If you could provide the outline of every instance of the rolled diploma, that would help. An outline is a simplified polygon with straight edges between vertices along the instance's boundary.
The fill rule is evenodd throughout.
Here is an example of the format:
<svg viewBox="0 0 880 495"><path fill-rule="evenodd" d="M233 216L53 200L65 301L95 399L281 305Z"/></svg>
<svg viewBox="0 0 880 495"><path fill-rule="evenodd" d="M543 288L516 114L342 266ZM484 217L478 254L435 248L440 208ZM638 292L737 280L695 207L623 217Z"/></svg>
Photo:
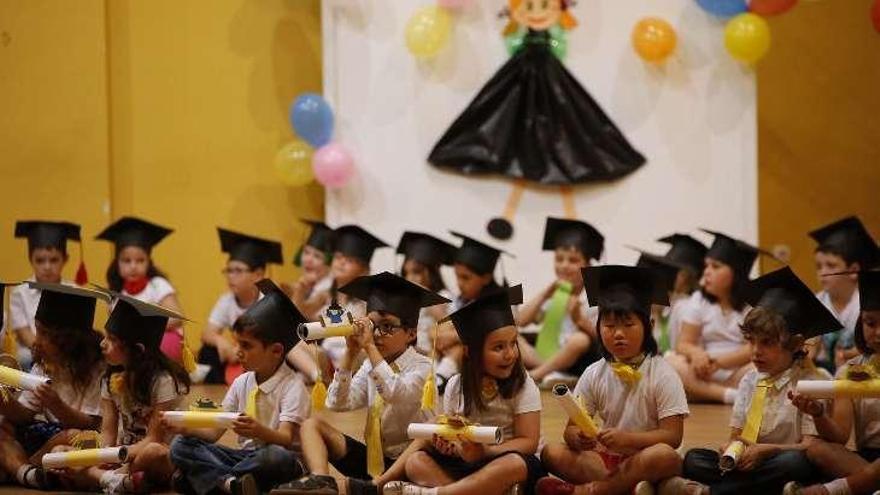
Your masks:
<svg viewBox="0 0 880 495"><path fill-rule="evenodd" d="M233 421L240 416L240 413L234 412L198 411L166 411L162 413L165 420L174 425L189 428L221 428L225 429L230 428Z"/></svg>
<svg viewBox="0 0 880 495"><path fill-rule="evenodd" d="M735 468L738 459L745 449L745 444L740 441L735 441L730 443L730 444L724 452L719 460L719 468L724 472L732 470Z"/></svg>
<svg viewBox="0 0 880 495"><path fill-rule="evenodd" d="M40 385L46 383L51 383L51 379L47 377L32 374L4 366L0 366L0 384L23 390L32 391Z"/></svg>
<svg viewBox="0 0 880 495"><path fill-rule="evenodd" d="M880 398L880 379L872 379L863 381L841 380L802 380L797 383L796 391L799 393L811 398L821 399L836 398Z"/></svg>
<svg viewBox="0 0 880 495"><path fill-rule="evenodd" d="M311 323L300 324L297 330L300 339L308 341L340 336L345 337L354 334L354 326L350 324L344 324L329 326L325 326L320 322L309 322Z"/></svg>
<svg viewBox="0 0 880 495"><path fill-rule="evenodd" d="M407 432L409 439L431 439L434 434L450 440L457 440L459 435L471 442L485 444L500 444L503 439L503 433L501 428L489 426L466 426L462 428L458 428L447 424L425 423L411 423L408 427Z"/></svg>
<svg viewBox="0 0 880 495"><path fill-rule="evenodd" d="M64 452L50 453L45 454L42 458L42 466L45 468L57 468L86 467L95 466L107 463L119 463L127 461L127 449L124 445L119 447L113 447L81 450Z"/></svg>
<svg viewBox="0 0 880 495"><path fill-rule="evenodd" d="M558 384L552 388L553 394L556 398L573 423L580 428L584 435L590 438L595 438L598 433L598 429L590 417L586 410L585 411L571 393L567 385L563 384Z"/></svg>

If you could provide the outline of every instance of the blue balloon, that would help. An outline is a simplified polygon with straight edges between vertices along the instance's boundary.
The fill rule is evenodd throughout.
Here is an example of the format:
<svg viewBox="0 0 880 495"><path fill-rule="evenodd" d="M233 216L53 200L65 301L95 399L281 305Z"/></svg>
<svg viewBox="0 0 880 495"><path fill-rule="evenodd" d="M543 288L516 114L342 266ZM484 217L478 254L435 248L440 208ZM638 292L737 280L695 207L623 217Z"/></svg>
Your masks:
<svg viewBox="0 0 880 495"><path fill-rule="evenodd" d="M746 0L697 0L697 3L706 11L713 15L728 18L748 11L748 6Z"/></svg>
<svg viewBox="0 0 880 495"><path fill-rule="evenodd" d="M290 108L289 117L292 127L300 137L316 149L328 144L332 139L334 123L333 113L329 105L320 95L312 93L304 93L297 97Z"/></svg>

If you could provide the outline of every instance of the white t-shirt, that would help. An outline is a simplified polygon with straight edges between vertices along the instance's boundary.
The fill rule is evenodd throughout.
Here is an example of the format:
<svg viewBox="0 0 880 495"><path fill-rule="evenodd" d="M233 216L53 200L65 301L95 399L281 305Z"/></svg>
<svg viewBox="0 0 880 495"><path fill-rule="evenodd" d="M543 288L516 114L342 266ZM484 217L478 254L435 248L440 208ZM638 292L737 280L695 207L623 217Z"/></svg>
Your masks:
<svg viewBox="0 0 880 495"><path fill-rule="evenodd" d="M682 322L682 317L688 305L688 302L693 295L692 293L691 296L678 298L673 301L668 309L667 318L667 330L671 349L675 349Z"/></svg>
<svg viewBox="0 0 880 495"><path fill-rule="evenodd" d="M221 329L231 329L236 320L249 308L239 306L233 293L229 291L220 296L210 313L208 320L209 323ZM264 294L260 293L258 300L262 298Z"/></svg>
<svg viewBox="0 0 880 495"><path fill-rule="evenodd" d="M658 429L660 420L668 417L680 415L687 416L689 412L686 396L681 380L675 370L660 356L647 356L638 368L642 378L632 387L624 383L614 372L609 362L605 359L601 359L588 367L575 386L573 394L582 398L590 415L598 413L603 420L605 427L616 428L626 431L649 431Z"/></svg>
<svg viewBox="0 0 880 495"><path fill-rule="evenodd" d="M67 374L54 377L51 385L63 403L78 411L91 416L101 416L101 377L104 372L104 367L100 366L93 370L92 377L85 389L81 390L76 389L69 378L65 378ZM59 419L47 409L43 405L33 391L24 390L18 398L19 403L26 408L35 412L39 418L52 422L60 423ZM48 376L38 363L31 369L30 373L40 376Z"/></svg>
<svg viewBox="0 0 880 495"><path fill-rule="evenodd" d="M723 312L720 306L707 300L700 291L695 291L682 309L681 322L701 327L701 344L711 358L735 351L740 348L746 343L742 334L740 326L749 308L745 308L741 311L731 310L726 313Z"/></svg>
<svg viewBox="0 0 880 495"><path fill-rule="evenodd" d="M184 396L178 393L172 376L168 372L163 372L154 379L150 405L136 404L130 394L124 393L118 395L110 393L108 379L101 380L101 398L112 401L118 413L122 423L118 440L118 445L131 445L145 437L152 413L155 405L172 401L170 409L176 409Z"/></svg>
<svg viewBox="0 0 880 495"><path fill-rule="evenodd" d="M130 294L123 289L122 294L132 297L140 301L158 305L166 297L176 292L174 288L166 278L157 276L151 278L144 289L139 294Z"/></svg>
<svg viewBox="0 0 880 495"><path fill-rule="evenodd" d="M863 398L859 399L851 399L854 416L854 421L855 443L857 448L867 448L876 449L880 448L880 398ZM836 375L836 379L845 379L847 372L849 366L855 364L863 365L868 363L870 356L860 355L851 359L843 366L838 369Z"/></svg>
<svg viewBox="0 0 880 495"><path fill-rule="evenodd" d="M409 347L393 362L399 371L395 373L390 365L384 361L374 367L369 359L365 360L353 378L350 371L337 370L328 391L326 405L330 410L345 411L363 408L373 404L377 393L384 400L384 408L381 415L381 430L382 444L385 455L392 458L398 457L409 444L410 440L407 435L407 428L409 424L429 421L433 415L421 410L421 396L427 376L431 373L431 359L420 354L413 347Z"/></svg>
<svg viewBox="0 0 880 495"><path fill-rule="evenodd" d="M855 345L854 338L854 333L857 321L860 315L860 298L858 290L854 291L852 296L843 310L839 313L835 308L828 292L823 290L817 293L816 296L819 300L834 316L843 325L842 329L838 331L840 344L846 349Z"/></svg>
<svg viewBox="0 0 880 495"><path fill-rule="evenodd" d="M499 394L485 405L487 407L482 411L474 412L467 416L469 421L486 426L493 426L502 428L504 442L514 437L514 417L519 414L529 413L542 410L540 391L532 378L527 374L522 388L517 394L507 400ZM461 386L461 374L450 377L445 390L442 406L442 413L448 415L463 415L464 407L464 401Z"/></svg>
<svg viewBox="0 0 880 495"><path fill-rule="evenodd" d="M830 380L830 374L823 369L812 371L797 364L781 374L767 392L764 403L760 430L757 439L758 443L792 444L801 442L803 435L818 435L811 416L801 413L792 403L788 396L789 391L795 392L798 380ZM744 376L739 385L730 420L730 427L743 429L759 379L766 378L766 374L760 373L753 368Z"/></svg>
<svg viewBox="0 0 880 495"><path fill-rule="evenodd" d="M300 424L309 417L311 405L309 395L300 375L283 362L270 378L257 385L255 372L246 372L237 377L228 390L222 404L224 411L246 413L248 393L256 387L260 387L256 399L257 419L260 423L272 429L278 429L281 422ZM239 435L238 442L241 449L254 449L265 445L263 441Z"/></svg>

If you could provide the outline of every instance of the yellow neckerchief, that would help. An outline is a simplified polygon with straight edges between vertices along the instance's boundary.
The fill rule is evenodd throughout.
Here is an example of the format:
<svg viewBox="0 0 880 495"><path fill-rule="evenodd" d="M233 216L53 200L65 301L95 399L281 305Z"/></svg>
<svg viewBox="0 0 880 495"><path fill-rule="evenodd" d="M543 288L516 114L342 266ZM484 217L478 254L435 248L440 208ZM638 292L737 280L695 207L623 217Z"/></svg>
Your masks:
<svg viewBox="0 0 880 495"><path fill-rule="evenodd" d="M632 386L638 383L641 378L640 367L646 358L646 354L642 353L627 362L614 360L609 363L613 371L622 382L628 386Z"/></svg>
<svg viewBox="0 0 880 495"><path fill-rule="evenodd" d="M858 381L863 381L873 379L880 379L880 356L873 354L869 356L864 356L866 358L863 364L852 364L847 367L845 379L849 380Z"/></svg>
<svg viewBox="0 0 880 495"><path fill-rule="evenodd" d="M483 376L481 383L481 394L484 402L490 402L495 399L498 395L499 391L497 380L489 376Z"/></svg>

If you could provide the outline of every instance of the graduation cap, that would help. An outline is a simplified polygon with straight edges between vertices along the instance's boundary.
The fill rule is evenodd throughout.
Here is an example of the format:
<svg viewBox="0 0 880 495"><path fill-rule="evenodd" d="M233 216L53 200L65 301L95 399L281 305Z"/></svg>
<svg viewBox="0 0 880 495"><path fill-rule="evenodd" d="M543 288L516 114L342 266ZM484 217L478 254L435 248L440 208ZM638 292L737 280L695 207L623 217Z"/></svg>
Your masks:
<svg viewBox="0 0 880 495"><path fill-rule="evenodd" d="M829 250L838 253L849 262L858 262L864 268L871 268L878 260L878 247L874 240L868 232L862 222L856 216L850 216L827 225L811 232L809 234L819 245L818 250Z"/></svg>
<svg viewBox="0 0 880 495"><path fill-rule="evenodd" d="M731 237L719 232L706 229L699 229L715 237L713 244L710 246L705 256L713 258L726 264L732 267L735 271L747 276L759 254L762 253L772 256L773 255L745 242Z"/></svg>
<svg viewBox="0 0 880 495"><path fill-rule="evenodd" d="M567 219L548 217L546 221L543 245L542 249L546 251L556 249L560 247L575 247L589 259L599 260L604 248L604 237L599 231L589 224L583 221Z"/></svg>
<svg viewBox="0 0 880 495"><path fill-rule="evenodd" d="M495 267L501 253L509 254L497 248L488 245L482 242L460 233L453 231L449 232L454 236L460 238L463 242L456 252L454 258L454 263L461 263L471 268L479 274L490 274L494 273Z"/></svg>
<svg viewBox="0 0 880 495"><path fill-rule="evenodd" d="M300 219L300 221L310 226L311 230L304 244L308 245L325 253L332 253L334 241L334 230L321 221L306 219Z"/></svg>
<svg viewBox="0 0 880 495"><path fill-rule="evenodd" d="M255 321L262 331L271 336L272 340L283 344L286 351L290 349L298 342L297 329L299 325L308 321L307 319L293 303L287 295L269 279L262 279L255 284L264 296L252 305L243 315Z"/></svg>
<svg viewBox="0 0 880 495"><path fill-rule="evenodd" d="M646 268L654 272L657 281L660 282L667 292L673 292L676 280L680 270L685 266L663 256L659 256L640 251L641 254L635 266L639 268Z"/></svg>
<svg viewBox="0 0 880 495"><path fill-rule="evenodd" d="M864 270L859 272L859 286L860 308L863 311L880 311L880 271L866 271Z"/></svg>
<svg viewBox="0 0 880 495"><path fill-rule="evenodd" d="M513 287L498 288L464 306L447 317L453 324L459 337L466 346L480 342L488 333L503 327L516 325L511 306L521 304L523 299L522 286L518 285Z"/></svg>
<svg viewBox="0 0 880 495"><path fill-rule="evenodd" d="M66 240L80 241L80 226L69 222L37 221L17 221L15 228L15 238L27 238L29 251L40 248L54 247L65 253L67 252L66 247Z"/></svg>
<svg viewBox="0 0 880 495"><path fill-rule="evenodd" d="M335 243L334 250L348 256L358 258L369 264L375 250L382 247L388 247L389 245L376 237L359 226L353 225L346 225L335 229Z"/></svg>
<svg viewBox="0 0 880 495"><path fill-rule="evenodd" d="M115 299L115 304L105 324L105 330L124 341L136 344L141 344L147 349L158 350L170 318L185 320L186 318L178 313L167 308L154 304L147 303L123 294L105 289L99 288Z"/></svg>
<svg viewBox="0 0 880 495"><path fill-rule="evenodd" d="M121 218L104 229L95 239L111 241L115 244L117 251L129 246L138 246L150 252L152 248L168 235L173 232L173 230L138 218L125 216Z"/></svg>
<svg viewBox="0 0 880 495"><path fill-rule="evenodd" d="M634 301L646 314L650 314L651 304L669 306L668 289L655 271L647 268L616 265L599 266L582 268L582 273L585 284L585 289L590 306L609 306L625 301Z"/></svg>
<svg viewBox="0 0 880 495"><path fill-rule="evenodd" d="M278 242L235 232L218 227L218 232L220 239L222 251L229 254L230 260L240 261L252 268L260 268L265 267L267 263L283 264L282 245Z"/></svg>
<svg viewBox="0 0 880 495"><path fill-rule="evenodd" d="M27 282L29 287L41 291L40 299L35 315L35 319L48 326L81 330L89 330L93 328L96 305L98 298L109 304L110 296L106 293L98 290L51 283Z"/></svg>
<svg viewBox="0 0 880 495"><path fill-rule="evenodd" d="M694 271L694 273L698 275L702 273L705 265L705 259L708 248L702 243L689 235L676 233L659 239L657 241L671 245L669 251L665 254L665 258L675 261Z"/></svg>
<svg viewBox="0 0 880 495"><path fill-rule="evenodd" d="M367 312L376 311L387 312L400 318L404 327L416 328L421 308L449 302L448 299L386 271L375 275L359 277L338 290L343 293L367 302Z"/></svg>
<svg viewBox="0 0 880 495"><path fill-rule="evenodd" d="M842 325L803 282L797 277L789 267L785 267L752 280L747 284L745 292L745 299L751 306L771 309L783 317L789 330L793 333L797 332L808 338L816 336L841 329Z"/></svg>
<svg viewBox="0 0 880 495"><path fill-rule="evenodd" d="M412 259L425 265L433 266L448 265L452 264L455 256L456 247L442 240L430 235L418 232L406 231L403 234L398 244L396 253L403 254L406 259Z"/></svg>

